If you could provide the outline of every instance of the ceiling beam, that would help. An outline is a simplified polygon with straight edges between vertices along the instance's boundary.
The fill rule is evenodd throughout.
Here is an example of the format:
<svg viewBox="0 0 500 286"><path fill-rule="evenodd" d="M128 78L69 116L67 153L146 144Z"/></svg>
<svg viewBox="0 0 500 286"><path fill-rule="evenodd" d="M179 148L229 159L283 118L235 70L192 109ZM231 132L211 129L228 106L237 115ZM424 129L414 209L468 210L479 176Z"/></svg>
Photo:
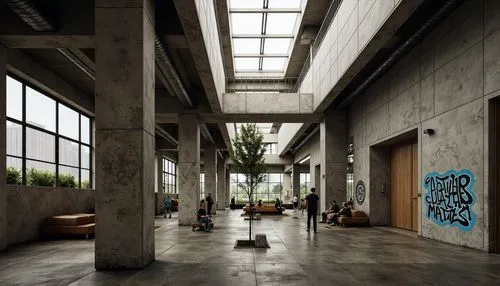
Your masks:
<svg viewBox="0 0 500 286"><path fill-rule="evenodd" d="M240 55L235 54L234 57L237 58L252 58L256 57L271 58L288 58L288 54L238 54Z"/></svg>
<svg viewBox="0 0 500 286"><path fill-rule="evenodd" d="M230 13L300 13L302 12L301 8L231 8L229 9Z"/></svg>
<svg viewBox="0 0 500 286"><path fill-rule="evenodd" d="M267 123L271 122L294 123L320 123L324 116L322 113L312 114L240 114L223 114L203 113L198 114L200 122L216 124L229 123ZM156 123L161 124L178 123L178 113L156 113Z"/></svg>
<svg viewBox="0 0 500 286"><path fill-rule="evenodd" d="M244 38L242 39L249 38L292 38L293 40L294 36L293 34L233 34L232 36L233 40L235 38Z"/></svg>
<svg viewBox="0 0 500 286"><path fill-rule="evenodd" d="M0 35L0 43L10 48L16 48L21 49L25 48L36 49L67 48L67 49L90 48L94 48L94 35L41 35Z"/></svg>

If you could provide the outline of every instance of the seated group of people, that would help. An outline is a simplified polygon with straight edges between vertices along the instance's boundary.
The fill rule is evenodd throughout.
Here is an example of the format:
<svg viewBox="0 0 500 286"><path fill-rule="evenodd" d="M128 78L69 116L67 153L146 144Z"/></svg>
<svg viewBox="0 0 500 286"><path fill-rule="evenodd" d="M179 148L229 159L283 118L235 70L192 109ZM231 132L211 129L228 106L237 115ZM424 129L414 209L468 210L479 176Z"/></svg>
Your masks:
<svg viewBox="0 0 500 286"><path fill-rule="evenodd" d="M197 214L197 221L205 225L205 232L211 232L211 228L210 230L211 224L211 216L209 212L208 214L206 208L205 204L205 200L201 200L200 203L200 207Z"/></svg>
<svg viewBox="0 0 500 286"><path fill-rule="evenodd" d="M351 209L346 202L342 202L342 207L341 209L335 200L333 200L330 206L326 211L322 213L322 219L321 223L327 223L332 226L333 226L337 225L337 221L338 217L343 216L351 217Z"/></svg>

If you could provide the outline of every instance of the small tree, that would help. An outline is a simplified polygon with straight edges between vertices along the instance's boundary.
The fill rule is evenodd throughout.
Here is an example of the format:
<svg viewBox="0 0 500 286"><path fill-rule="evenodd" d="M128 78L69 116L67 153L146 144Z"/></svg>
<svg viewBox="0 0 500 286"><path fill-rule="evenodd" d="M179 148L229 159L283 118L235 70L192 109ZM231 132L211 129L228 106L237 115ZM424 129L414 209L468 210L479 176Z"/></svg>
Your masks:
<svg viewBox="0 0 500 286"><path fill-rule="evenodd" d="M241 126L240 131L233 140L233 149L231 153L235 171L244 175L246 181L238 183L238 186L244 190L248 196L250 208L249 217L249 244L250 244L252 236L251 230L252 226L253 210L252 212L253 199L252 201L254 191L260 183L264 182L266 168L264 162L264 154L266 150L263 143L263 135L257 128L256 124L246 124Z"/></svg>

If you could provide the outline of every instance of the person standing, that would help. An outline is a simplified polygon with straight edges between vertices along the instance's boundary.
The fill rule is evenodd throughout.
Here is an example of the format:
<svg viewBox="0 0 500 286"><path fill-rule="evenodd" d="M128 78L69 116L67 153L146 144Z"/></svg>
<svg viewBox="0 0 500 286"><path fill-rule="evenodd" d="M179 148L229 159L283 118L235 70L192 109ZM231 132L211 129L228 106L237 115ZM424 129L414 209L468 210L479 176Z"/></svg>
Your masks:
<svg viewBox="0 0 500 286"><path fill-rule="evenodd" d="M294 210L297 210L298 208L298 199L297 195L294 195L293 199L292 200Z"/></svg>
<svg viewBox="0 0 500 286"><path fill-rule="evenodd" d="M165 213L164 214L164 218L166 218L167 213L169 214L169 218L171 218L171 215L172 201L170 197L170 195L167 195L164 200L164 209Z"/></svg>
<svg viewBox="0 0 500 286"><path fill-rule="evenodd" d="M208 193L208 196L206 197L207 207L207 215L211 217L212 212L213 200L211 196L211 193Z"/></svg>
<svg viewBox="0 0 500 286"><path fill-rule="evenodd" d="M231 199L230 208L231 209L235 209L235 199L234 195Z"/></svg>
<svg viewBox="0 0 500 286"><path fill-rule="evenodd" d="M307 208L307 229L306 229L309 233L310 229L310 225L311 217L313 218L313 226L315 234L317 231L317 213L319 202L319 198L315 193L315 188L311 188L311 193L305 197Z"/></svg>

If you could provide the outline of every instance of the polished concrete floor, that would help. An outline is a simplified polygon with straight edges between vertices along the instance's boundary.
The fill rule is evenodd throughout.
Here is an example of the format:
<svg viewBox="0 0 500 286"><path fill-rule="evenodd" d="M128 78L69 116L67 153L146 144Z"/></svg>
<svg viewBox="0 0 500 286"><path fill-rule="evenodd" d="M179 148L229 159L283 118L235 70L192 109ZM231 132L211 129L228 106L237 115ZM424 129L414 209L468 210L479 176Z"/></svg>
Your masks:
<svg viewBox="0 0 500 286"><path fill-rule="evenodd" d="M241 211L220 212L215 218L216 227L212 233L194 232L188 227L178 227L176 219L156 218L156 261L141 271L95 271L93 266L94 248L92 240L64 240L40 242L14 246L0 253L0 285L219 285L440 285L500 285L500 256L440 243L384 228L327 228L321 223L317 234L305 232L305 218L294 219L290 211L284 216L266 216L260 221L255 221L253 225L255 232L267 234L271 249L233 249L235 240L248 238L248 222L240 218Z"/></svg>

